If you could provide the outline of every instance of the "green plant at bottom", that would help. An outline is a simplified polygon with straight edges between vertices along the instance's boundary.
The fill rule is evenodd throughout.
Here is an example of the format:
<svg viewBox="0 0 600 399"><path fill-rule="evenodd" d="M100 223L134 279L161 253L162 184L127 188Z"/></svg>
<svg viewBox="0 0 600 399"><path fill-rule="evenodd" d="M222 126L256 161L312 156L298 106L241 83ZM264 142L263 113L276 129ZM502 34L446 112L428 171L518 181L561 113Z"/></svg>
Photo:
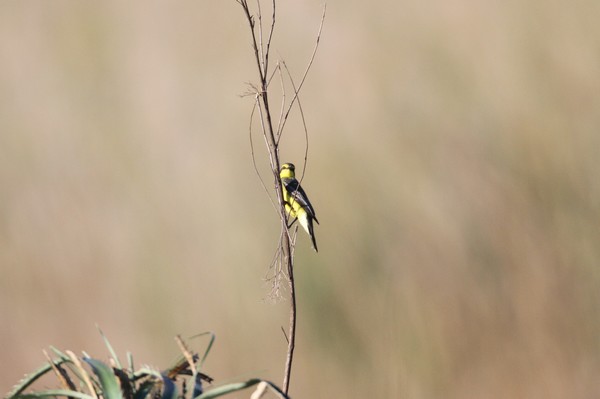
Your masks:
<svg viewBox="0 0 600 399"><path fill-rule="evenodd" d="M281 389L270 382L259 378L212 387L205 389L204 384L212 384L213 378L199 371L207 357L215 338L213 333L204 333L191 337L210 336L209 342L202 357L189 350L181 338L176 338L183 356L171 367L162 371L155 370L149 367L142 367L135 370L132 355L128 353L128 364L124 368L106 337L100 332L110 353L109 365L91 357L85 353L80 357L69 351L63 352L51 346L53 358L45 352L48 362L24 378L6 395L4 399L37 399L51 397L63 397L73 399L204 399L215 398L255 386L251 399L259 399L268 389L281 398L288 398ZM55 374L61 388L40 390L36 390L34 386L37 381L48 374Z"/></svg>

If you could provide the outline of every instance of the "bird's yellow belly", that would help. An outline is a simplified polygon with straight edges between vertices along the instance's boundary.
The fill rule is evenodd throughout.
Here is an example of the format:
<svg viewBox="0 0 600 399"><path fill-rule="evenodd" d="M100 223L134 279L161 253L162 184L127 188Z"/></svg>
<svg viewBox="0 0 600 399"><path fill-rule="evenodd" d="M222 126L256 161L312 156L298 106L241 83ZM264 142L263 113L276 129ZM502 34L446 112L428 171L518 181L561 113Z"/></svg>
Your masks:
<svg viewBox="0 0 600 399"><path fill-rule="evenodd" d="M303 228L308 232L309 231L308 224L308 215L306 211L296 202L292 200L292 206L285 204L286 213L288 214L289 222L291 222L294 218L298 218L298 220Z"/></svg>
<svg viewBox="0 0 600 399"><path fill-rule="evenodd" d="M294 218L297 216L297 212L291 206L286 203L285 205L285 209L287 214L289 218Z"/></svg>

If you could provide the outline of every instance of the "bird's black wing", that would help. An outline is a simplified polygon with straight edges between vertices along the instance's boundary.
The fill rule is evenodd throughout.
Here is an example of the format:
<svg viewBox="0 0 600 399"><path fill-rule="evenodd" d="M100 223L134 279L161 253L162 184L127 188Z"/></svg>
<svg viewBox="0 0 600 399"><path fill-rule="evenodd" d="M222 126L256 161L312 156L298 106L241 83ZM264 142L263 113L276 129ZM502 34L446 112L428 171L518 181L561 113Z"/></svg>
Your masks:
<svg viewBox="0 0 600 399"><path fill-rule="evenodd" d="M315 211L306 194L300 185L297 179L284 179L283 183L286 189L290 194L307 212L317 223L319 223L316 217Z"/></svg>

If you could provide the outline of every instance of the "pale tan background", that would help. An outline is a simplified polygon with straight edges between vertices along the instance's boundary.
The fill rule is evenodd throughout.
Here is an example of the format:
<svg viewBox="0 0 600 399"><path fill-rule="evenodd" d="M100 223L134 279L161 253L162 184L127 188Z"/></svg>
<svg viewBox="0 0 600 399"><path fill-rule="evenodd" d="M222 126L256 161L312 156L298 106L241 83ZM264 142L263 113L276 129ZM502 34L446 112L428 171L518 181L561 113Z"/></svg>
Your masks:
<svg viewBox="0 0 600 399"><path fill-rule="evenodd" d="M314 255L305 236L300 237L298 253L299 335L291 393L297 398L587 398L600 396L600 1L366 1L330 0L319 54L305 87L303 102L310 129L310 159L304 182L322 223L316 229L321 252ZM238 97L256 77L246 23L235 1L63 1L4 1L0 3L0 389L4 393L19 377L43 363L42 349L51 345L108 358L94 324L98 322L122 357L130 349L140 363L166 367L178 352L172 336L213 330L218 338L204 370L220 381L262 376L281 384L285 345L279 326L287 326L287 303L269 304L263 278L278 239L278 220L252 169L247 130L251 99ZM321 1L280 1L280 25L273 48L299 76L310 54L321 13ZM303 137L296 120L290 124L282 158L301 165ZM262 150L258 153L263 171L266 166Z"/></svg>

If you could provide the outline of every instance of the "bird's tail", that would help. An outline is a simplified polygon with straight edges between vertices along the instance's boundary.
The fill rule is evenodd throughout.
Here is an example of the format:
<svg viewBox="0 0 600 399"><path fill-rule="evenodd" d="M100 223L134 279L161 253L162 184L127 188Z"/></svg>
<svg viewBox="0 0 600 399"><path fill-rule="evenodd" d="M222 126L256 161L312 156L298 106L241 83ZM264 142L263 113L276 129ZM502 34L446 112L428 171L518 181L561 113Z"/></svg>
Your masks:
<svg viewBox="0 0 600 399"><path fill-rule="evenodd" d="M308 229L310 231L308 231L312 241L313 249L316 251L314 252L318 252L315 235L314 233L313 222L312 218L309 217L307 221Z"/></svg>
<svg viewBox="0 0 600 399"><path fill-rule="evenodd" d="M298 215L298 220L299 222L310 237L312 241L312 245L314 250L318 252L315 236L313 226L313 218L306 213L307 212L302 212L302 213Z"/></svg>

